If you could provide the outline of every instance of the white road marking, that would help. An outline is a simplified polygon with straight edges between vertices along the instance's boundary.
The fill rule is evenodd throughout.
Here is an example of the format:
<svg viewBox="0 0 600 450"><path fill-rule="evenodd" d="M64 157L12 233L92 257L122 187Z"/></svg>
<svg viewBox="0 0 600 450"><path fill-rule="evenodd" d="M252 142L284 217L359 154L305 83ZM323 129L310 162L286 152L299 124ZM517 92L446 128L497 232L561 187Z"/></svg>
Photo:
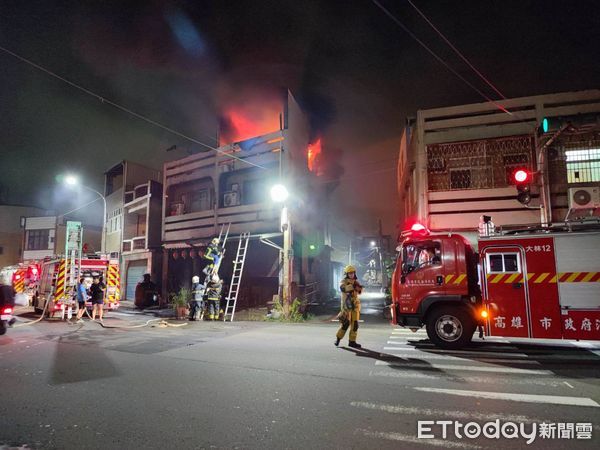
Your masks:
<svg viewBox="0 0 600 450"><path fill-rule="evenodd" d="M389 344L401 346L396 348L402 348L403 350L410 351L415 351L418 349L414 347L404 347L408 344L404 343L400 343L396 341L387 341L387 344Z"/></svg>
<svg viewBox="0 0 600 450"><path fill-rule="evenodd" d="M414 353L408 354L404 356L398 354L395 352L404 352L404 349L399 349L396 347L384 347L383 349L394 353L394 356L400 358L407 360L442 360L464 362L466 362L465 359L458 356L423 353L416 354ZM477 357L476 362L495 363L511 363L525 365L541 365L540 361L528 360L506 359Z"/></svg>
<svg viewBox="0 0 600 450"><path fill-rule="evenodd" d="M449 417L455 419L488 421L498 419L503 421L522 422L543 422L544 419L519 415L496 413L490 413L472 412L453 410L437 409L414 407L409 407L368 402L350 402L351 406L382 411L395 414L441 417Z"/></svg>
<svg viewBox="0 0 600 450"><path fill-rule="evenodd" d="M415 436L392 432L384 432L361 429L357 429L356 432L359 432L368 437L371 437L389 440L398 441L414 444L419 444L447 448L472 449L479 449L483 447L474 445L439 439L419 439Z"/></svg>
<svg viewBox="0 0 600 450"><path fill-rule="evenodd" d="M516 393L493 392L481 391L459 390L438 388L420 387L412 387L418 391L459 396L513 401L535 403L556 404L560 405L579 406L600 407L600 404L589 398L580 397L560 396L539 395Z"/></svg>
<svg viewBox="0 0 600 450"><path fill-rule="evenodd" d="M452 365L429 363L413 363L409 362L405 363L398 363L376 360L375 365L391 366L408 369L408 370L413 369L417 370L422 369L428 369L466 371L476 371L497 373L512 374L545 375L554 375L550 370L537 370L491 366L474 366Z"/></svg>
<svg viewBox="0 0 600 450"><path fill-rule="evenodd" d="M453 354L477 356L491 357L498 356L520 358L528 358L529 356L525 354L521 353L482 351L456 350L432 349L424 349L424 353L435 352L433 353ZM417 348L413 347L406 348L400 347L392 347L405 350L422 350ZM387 344L397 344L392 341L388 341Z"/></svg>
<svg viewBox="0 0 600 450"><path fill-rule="evenodd" d="M563 384L559 381L547 380L549 379L530 378L514 379L516 378L490 377L464 376L457 377L446 375L443 376L427 374L413 371L397 371L393 372L385 371L370 371L369 376L389 378L411 378L424 379L439 380L443 378L450 381L454 381L462 383L483 384L494 384L527 385L541 386L555 388L562 388Z"/></svg>
<svg viewBox="0 0 600 450"><path fill-rule="evenodd" d="M569 383L565 381L563 383L572 389L574 389L574 387Z"/></svg>

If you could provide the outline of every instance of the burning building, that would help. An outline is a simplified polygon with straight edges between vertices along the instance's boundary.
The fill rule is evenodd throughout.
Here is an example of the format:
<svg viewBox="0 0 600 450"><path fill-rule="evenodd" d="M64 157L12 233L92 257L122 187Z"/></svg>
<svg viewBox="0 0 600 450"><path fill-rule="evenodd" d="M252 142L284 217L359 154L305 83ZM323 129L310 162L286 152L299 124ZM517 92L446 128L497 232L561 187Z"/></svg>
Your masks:
<svg viewBox="0 0 600 450"><path fill-rule="evenodd" d="M293 266L292 285L297 290L292 294L302 296L308 285L313 290L317 282L323 283L329 292L329 240L326 216L317 211L327 209L319 195L319 184L315 182L316 175L309 170L308 154L309 142L309 126L306 118L290 91L284 91L277 101L267 101L262 111L256 105L225 109L220 136L220 147L164 164L163 177L164 190L162 235L163 247L163 294L167 295L191 284L192 275L200 275L206 263L202 256L209 241L218 234L223 226L230 226L230 233L221 275L228 283L232 269L231 260L235 257L239 235L246 232L251 234L238 304L257 305L272 299L280 284L280 271L282 236L281 228L282 206L273 202L270 197L270 189L274 184L283 183L291 194L286 204L293 233Z"/></svg>

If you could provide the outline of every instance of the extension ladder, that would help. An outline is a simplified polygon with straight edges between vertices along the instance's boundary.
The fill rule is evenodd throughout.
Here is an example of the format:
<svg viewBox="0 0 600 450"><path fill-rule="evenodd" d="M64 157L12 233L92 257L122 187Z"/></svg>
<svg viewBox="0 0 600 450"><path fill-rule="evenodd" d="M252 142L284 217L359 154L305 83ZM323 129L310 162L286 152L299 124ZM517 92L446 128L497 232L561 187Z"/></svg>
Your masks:
<svg viewBox="0 0 600 450"><path fill-rule="evenodd" d="M250 238L250 233L242 233L239 238L238 247L233 269L227 302L223 317L225 322L230 317L229 321L233 321L243 272L246 256Z"/></svg>

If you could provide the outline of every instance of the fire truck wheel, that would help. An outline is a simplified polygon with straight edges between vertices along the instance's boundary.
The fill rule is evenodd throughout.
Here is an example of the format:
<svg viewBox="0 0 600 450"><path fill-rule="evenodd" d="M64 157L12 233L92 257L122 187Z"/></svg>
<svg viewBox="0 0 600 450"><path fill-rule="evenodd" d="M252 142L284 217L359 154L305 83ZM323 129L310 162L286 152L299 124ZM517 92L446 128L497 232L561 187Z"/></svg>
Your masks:
<svg viewBox="0 0 600 450"><path fill-rule="evenodd" d="M471 340L476 326L470 314L464 309L455 307L443 306L435 309L428 315L426 326L428 336L432 343L440 348L455 349L466 346Z"/></svg>

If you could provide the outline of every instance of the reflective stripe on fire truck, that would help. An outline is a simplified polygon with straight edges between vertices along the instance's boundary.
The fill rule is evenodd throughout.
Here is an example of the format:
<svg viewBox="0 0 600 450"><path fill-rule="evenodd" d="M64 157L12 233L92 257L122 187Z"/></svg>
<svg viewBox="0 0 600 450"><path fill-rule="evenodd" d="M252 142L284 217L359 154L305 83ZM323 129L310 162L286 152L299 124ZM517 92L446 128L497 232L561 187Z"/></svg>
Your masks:
<svg viewBox="0 0 600 450"><path fill-rule="evenodd" d="M18 270L17 272L16 270L14 277L15 279L13 287L16 293L23 293L25 289L25 276L26 272L23 270Z"/></svg>
<svg viewBox="0 0 600 450"><path fill-rule="evenodd" d="M548 273L527 273L527 280L535 284L546 283L550 284L563 283L596 282L600 282L600 272L567 272L558 274ZM486 274L487 281L492 284L504 283L508 284L513 283L519 283L524 281L521 273L507 273L493 274ZM447 276L446 279L447 279L453 276Z"/></svg>
<svg viewBox="0 0 600 450"><path fill-rule="evenodd" d="M108 280L107 288L108 294L108 300L111 302L115 302L119 301L120 295L120 279L119 268L117 265L109 264L107 276Z"/></svg>
<svg viewBox="0 0 600 450"><path fill-rule="evenodd" d="M459 275L453 274L449 274L451 275L446 275L445 279L445 283L448 284L453 284L458 285L462 283L466 280L466 274L457 274Z"/></svg>
<svg viewBox="0 0 600 450"><path fill-rule="evenodd" d="M63 297L65 293L66 276L67 268L67 264L65 259L60 261L56 280L54 297L55 301L56 301Z"/></svg>

